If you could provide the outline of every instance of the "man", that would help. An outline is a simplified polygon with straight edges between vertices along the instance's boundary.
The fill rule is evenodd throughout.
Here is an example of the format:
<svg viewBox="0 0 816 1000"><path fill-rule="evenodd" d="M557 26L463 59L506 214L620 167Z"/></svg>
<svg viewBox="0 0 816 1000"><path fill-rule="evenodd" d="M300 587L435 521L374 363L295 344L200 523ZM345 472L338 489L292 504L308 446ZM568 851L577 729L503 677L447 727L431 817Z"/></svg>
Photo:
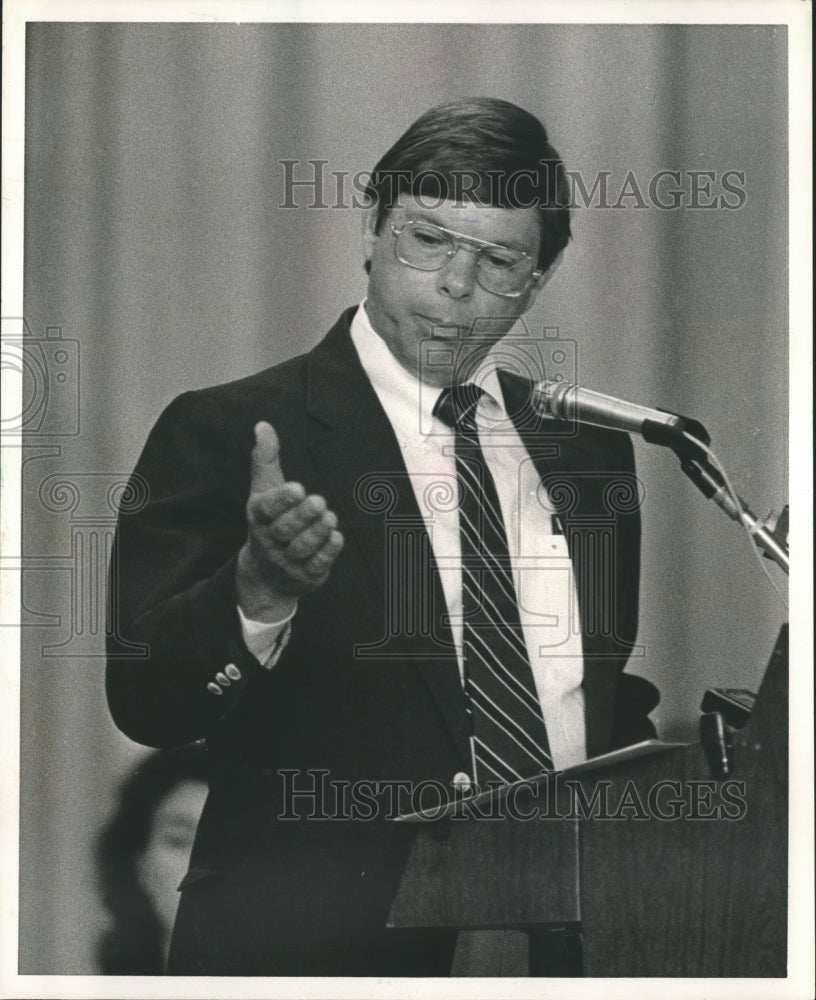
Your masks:
<svg viewBox="0 0 816 1000"><path fill-rule="evenodd" d="M145 509L121 516L112 564L112 604L125 640L143 644L147 655L108 662L108 697L115 721L133 739L161 747L207 737L212 763L210 790L185 883L170 958L170 972L193 974L318 975L446 975L450 969L455 933L389 930L385 925L411 844L412 827L391 822L393 791L431 782L450 790L530 776L650 735L649 702L638 707L625 695L621 672L636 633L640 527L636 505L615 509L608 496L633 476L632 449L626 436L541 420L530 407L531 380L496 370L489 353L538 296L570 237L563 169L541 123L517 106L486 98L445 104L423 115L379 162L372 175L363 238L369 293L360 308L347 310L315 350L253 377L180 397L160 417L136 469L150 493ZM599 522L609 545L593 548Z"/></svg>

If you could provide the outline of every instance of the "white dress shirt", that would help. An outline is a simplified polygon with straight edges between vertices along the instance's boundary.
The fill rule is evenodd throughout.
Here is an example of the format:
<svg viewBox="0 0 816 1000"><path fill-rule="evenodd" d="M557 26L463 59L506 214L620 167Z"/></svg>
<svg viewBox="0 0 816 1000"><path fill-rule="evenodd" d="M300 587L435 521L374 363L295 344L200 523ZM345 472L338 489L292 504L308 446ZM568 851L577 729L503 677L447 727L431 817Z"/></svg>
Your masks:
<svg viewBox="0 0 816 1000"><path fill-rule="evenodd" d="M564 768L586 758L583 690L583 657L574 580L564 535L553 532L552 514L533 463L506 412L494 365L488 354L475 380L483 390L476 413L480 445L496 486L505 525L519 604L520 620L556 768ZM394 430L439 569L460 666L463 677L461 565L453 430L432 415L442 390L423 384L399 364L386 344L371 326L363 302L351 322L351 337L363 367ZM244 639L251 652L267 667L274 666L288 638L290 618L272 625L248 621L239 611Z"/></svg>

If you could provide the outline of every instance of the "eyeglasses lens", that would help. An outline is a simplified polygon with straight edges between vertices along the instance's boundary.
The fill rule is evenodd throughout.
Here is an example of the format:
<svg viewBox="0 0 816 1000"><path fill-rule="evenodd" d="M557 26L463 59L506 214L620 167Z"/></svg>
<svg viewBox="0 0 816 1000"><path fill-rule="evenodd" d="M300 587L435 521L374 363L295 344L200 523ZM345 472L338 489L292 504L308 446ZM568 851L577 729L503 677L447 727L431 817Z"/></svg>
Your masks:
<svg viewBox="0 0 816 1000"><path fill-rule="evenodd" d="M430 225L406 223L396 235L395 253L398 259L409 266L422 270L440 270L460 247L476 253L476 275L478 283L486 290L501 295L512 296L521 294L527 288L534 265L528 256L508 248L469 245L463 240L456 239L441 229Z"/></svg>

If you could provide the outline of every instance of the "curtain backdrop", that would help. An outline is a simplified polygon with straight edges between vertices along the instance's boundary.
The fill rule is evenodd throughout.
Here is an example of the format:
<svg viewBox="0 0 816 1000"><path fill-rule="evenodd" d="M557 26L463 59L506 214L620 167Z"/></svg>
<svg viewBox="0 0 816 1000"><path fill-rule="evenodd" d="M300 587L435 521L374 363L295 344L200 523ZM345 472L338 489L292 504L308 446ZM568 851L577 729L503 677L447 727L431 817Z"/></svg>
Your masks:
<svg viewBox="0 0 816 1000"><path fill-rule="evenodd" d="M182 391L243 376L313 347L342 309L364 295L359 211L308 207L308 191L300 187L287 210L282 160L295 160L294 177L309 178L309 159L326 161L324 202L336 203L335 172L366 171L421 112L447 98L483 93L517 102L542 118L567 166L588 183L606 171L609 208L578 206L564 263L525 321L532 335L554 331L578 352L574 377L591 387L702 419L738 490L760 515L786 502L787 230L786 28L777 27L470 25L168 24L36 24L27 26L25 316L48 378L39 433L30 437L24 469L24 589L22 702L21 973L95 972L94 944L104 920L95 892L92 847L121 777L142 752L114 730L104 701L101 572L112 527L112 503L161 409ZM701 696L708 685L756 688L784 613L742 533L686 482L673 455L636 442L638 469L645 491L640 656L628 669L654 680L663 696L654 717L664 738L694 738ZM679 171L686 196L677 209L661 209L649 198L649 181L661 170ZM699 181L696 209L688 193L693 170L715 175ZM722 190L727 171L740 171L737 195ZM618 199L630 170L640 194ZM733 207L702 208L723 194Z"/></svg>

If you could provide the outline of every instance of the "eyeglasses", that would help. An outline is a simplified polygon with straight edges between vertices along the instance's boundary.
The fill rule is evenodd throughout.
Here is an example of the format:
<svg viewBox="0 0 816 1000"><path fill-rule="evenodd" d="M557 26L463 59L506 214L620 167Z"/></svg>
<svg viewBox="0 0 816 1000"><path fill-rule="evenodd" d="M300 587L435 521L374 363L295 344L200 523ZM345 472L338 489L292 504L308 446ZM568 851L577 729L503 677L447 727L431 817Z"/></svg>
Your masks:
<svg viewBox="0 0 816 1000"><path fill-rule="evenodd" d="M400 262L417 269L427 271L440 270L462 248L474 253L476 258L476 280L483 289L499 296L514 298L523 295L534 279L541 276L543 272L536 269L533 257L526 252L464 235L445 228L424 222L408 221L400 227L390 225L395 240L395 256Z"/></svg>

